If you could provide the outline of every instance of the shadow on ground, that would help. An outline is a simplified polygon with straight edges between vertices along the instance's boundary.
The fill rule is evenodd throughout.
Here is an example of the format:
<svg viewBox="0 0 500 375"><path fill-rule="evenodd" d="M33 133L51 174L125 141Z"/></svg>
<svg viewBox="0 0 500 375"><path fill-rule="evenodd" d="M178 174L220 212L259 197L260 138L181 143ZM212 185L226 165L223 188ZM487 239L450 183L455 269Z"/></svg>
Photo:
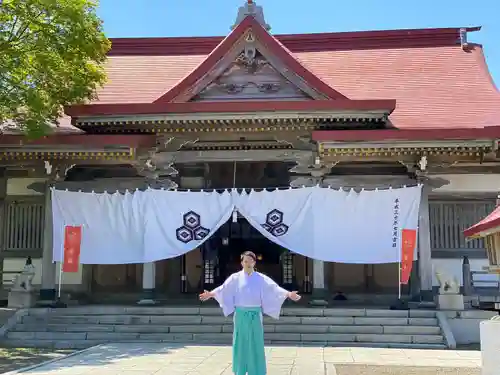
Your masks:
<svg viewBox="0 0 500 375"><path fill-rule="evenodd" d="M168 363L168 353L185 349L185 345L181 344L164 345L157 343L121 343L117 344L105 344L87 349L84 355L76 355L29 370L29 374L57 372L63 369L73 368L76 373L95 371L104 365L112 373L118 372L122 373L124 368L127 370L142 371L144 375L149 375L152 361L154 366L161 366L155 372L163 366L171 366L176 364ZM0 374L25 367L38 364L65 356L76 351L51 349L22 349L0 348Z"/></svg>
<svg viewBox="0 0 500 375"><path fill-rule="evenodd" d="M7 372L34 365L50 360L64 356L73 352L72 350L39 349L31 348L0 348L0 374Z"/></svg>

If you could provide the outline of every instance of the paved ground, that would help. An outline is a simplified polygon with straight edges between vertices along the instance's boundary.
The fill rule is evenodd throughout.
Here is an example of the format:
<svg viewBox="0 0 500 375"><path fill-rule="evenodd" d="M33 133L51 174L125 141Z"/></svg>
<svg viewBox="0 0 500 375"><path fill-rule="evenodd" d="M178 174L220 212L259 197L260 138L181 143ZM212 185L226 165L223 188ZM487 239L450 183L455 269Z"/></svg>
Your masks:
<svg viewBox="0 0 500 375"><path fill-rule="evenodd" d="M302 347L267 347L268 375L423 375L480 375L480 352L472 351L407 350L399 349L343 348ZM231 375L231 348L223 346L190 346L159 344L129 344L123 343L98 346L65 358L57 360L27 371L26 373L41 375L79 375L83 374L118 375Z"/></svg>

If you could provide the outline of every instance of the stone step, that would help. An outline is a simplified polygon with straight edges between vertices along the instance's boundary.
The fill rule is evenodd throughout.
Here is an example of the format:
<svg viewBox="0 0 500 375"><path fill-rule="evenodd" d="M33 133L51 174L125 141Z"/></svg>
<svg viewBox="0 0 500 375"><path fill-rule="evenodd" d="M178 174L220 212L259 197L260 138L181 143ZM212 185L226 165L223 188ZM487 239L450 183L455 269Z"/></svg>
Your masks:
<svg viewBox="0 0 500 375"><path fill-rule="evenodd" d="M171 342L191 344L232 344L233 318L222 316L219 307L147 307L83 306L64 309L30 309L29 314L23 317L20 322L7 333L6 345L18 345L39 347L82 348L102 343L113 342ZM268 344L285 345L356 346L446 348L436 316L435 311L427 310L337 309L295 308L285 308L279 320L264 317L265 340Z"/></svg>
<svg viewBox="0 0 500 375"><path fill-rule="evenodd" d="M79 307L70 307L66 309L34 308L29 310L30 315L44 315L49 314L55 316L64 316L68 315L79 316L125 315L138 315L159 316L178 315L217 316L221 316L221 309L217 307L128 307L103 306L83 306ZM421 318L434 318L437 314L432 310L422 310L418 309L406 310L396 310L378 309L328 308L324 309L318 308L285 308L281 311L283 316L311 317L378 317Z"/></svg>
<svg viewBox="0 0 500 375"><path fill-rule="evenodd" d="M233 330L233 324L219 325L173 325L169 326L151 325L136 325L86 324L23 324L16 325L12 331L17 332L104 332L158 333L231 333ZM441 331L439 327L435 326L402 326L358 325L289 325L265 324L264 327L265 332L274 333L331 333L376 334L397 334L420 335L439 335Z"/></svg>
<svg viewBox="0 0 500 375"><path fill-rule="evenodd" d="M95 341L103 340L108 342L131 341L185 342L208 343L231 343L232 339L232 333L227 332L219 333L181 333L183 332L157 333L119 332L24 332L12 331L7 333L8 340L31 340L78 341L86 340ZM427 335L389 334L323 333L265 333L265 339L271 341L310 342L324 343L333 342L362 342L366 343L375 342L381 343L432 344L440 344L444 343L442 335Z"/></svg>
<svg viewBox="0 0 500 375"><path fill-rule="evenodd" d="M0 342L5 347L45 348L70 349L82 349L109 342L105 340L76 340L64 341L60 340L56 341L52 340L29 339L25 340L8 340ZM413 343L409 344L405 343L375 342L368 343L354 342L337 342L333 341L324 343L323 345L333 347L363 347L386 348L425 349L446 349L446 345L442 344L421 344ZM266 345L289 346L308 346L312 345L317 346L321 344L317 342L311 343L303 342L303 343L276 341L270 341L266 340Z"/></svg>
<svg viewBox="0 0 500 375"><path fill-rule="evenodd" d="M42 315L38 316L29 315L22 318L22 322L26 324L54 324L58 323L75 324L123 324L132 325L136 324L167 325L226 324L231 324L233 318L228 318L221 316L179 315L161 316L135 315L118 315L86 316L65 315L55 316L49 314L45 316ZM285 316L277 320L272 320L266 317L264 322L273 324L314 325L365 325L396 326L412 325L413 326L437 326L437 318L418 318L364 317L311 317Z"/></svg>

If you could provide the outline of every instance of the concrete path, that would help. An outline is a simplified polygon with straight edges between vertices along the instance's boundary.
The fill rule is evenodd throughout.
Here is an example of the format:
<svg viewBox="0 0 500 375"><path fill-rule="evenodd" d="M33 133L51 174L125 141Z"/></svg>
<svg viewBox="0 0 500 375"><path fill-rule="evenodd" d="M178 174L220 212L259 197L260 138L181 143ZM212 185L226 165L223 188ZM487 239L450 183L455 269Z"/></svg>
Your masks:
<svg viewBox="0 0 500 375"><path fill-rule="evenodd" d="M480 375L480 351L456 351L397 349L308 347L267 347L268 375L410 375ZM231 348L226 346L190 346L149 343L122 343L97 346L64 358L19 373L43 375L79 375L83 374L112 375L231 375Z"/></svg>

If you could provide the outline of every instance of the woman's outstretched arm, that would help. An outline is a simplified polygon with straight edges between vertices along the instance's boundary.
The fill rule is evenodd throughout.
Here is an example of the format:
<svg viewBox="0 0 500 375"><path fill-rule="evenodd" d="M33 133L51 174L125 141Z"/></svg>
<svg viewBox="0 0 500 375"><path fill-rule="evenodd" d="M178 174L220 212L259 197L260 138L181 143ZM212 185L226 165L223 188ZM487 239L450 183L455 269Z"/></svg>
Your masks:
<svg viewBox="0 0 500 375"><path fill-rule="evenodd" d="M231 275L223 284L211 291L205 291L199 295L201 301L206 301L213 298L218 302L220 306L223 310L224 315L227 316L234 312L235 286L237 279L236 275Z"/></svg>

